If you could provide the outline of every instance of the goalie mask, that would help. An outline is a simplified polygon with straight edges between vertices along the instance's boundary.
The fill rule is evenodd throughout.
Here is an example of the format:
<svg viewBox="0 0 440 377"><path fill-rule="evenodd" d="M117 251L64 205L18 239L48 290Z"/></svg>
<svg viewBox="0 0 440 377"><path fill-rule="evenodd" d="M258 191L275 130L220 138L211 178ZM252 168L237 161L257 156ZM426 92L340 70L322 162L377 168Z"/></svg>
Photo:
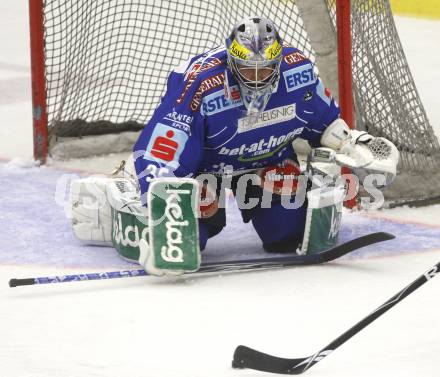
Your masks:
<svg viewBox="0 0 440 377"><path fill-rule="evenodd" d="M274 24L268 19L255 17L250 17L239 22L234 28L226 42L228 61L228 66L234 77L238 82L243 102L248 111L248 115L256 114L263 111L271 95L276 89L278 84L281 59L282 59L282 41L278 33ZM227 81L226 84L226 90L229 95L229 89Z"/></svg>

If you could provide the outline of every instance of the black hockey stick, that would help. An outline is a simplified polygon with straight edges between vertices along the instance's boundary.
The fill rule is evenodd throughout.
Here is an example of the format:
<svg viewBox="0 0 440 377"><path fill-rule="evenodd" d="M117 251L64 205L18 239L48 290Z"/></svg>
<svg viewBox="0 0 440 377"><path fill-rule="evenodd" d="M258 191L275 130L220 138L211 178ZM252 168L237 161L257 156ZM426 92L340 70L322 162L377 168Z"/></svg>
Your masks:
<svg viewBox="0 0 440 377"><path fill-rule="evenodd" d="M272 373L287 374L300 374L304 372L320 361L387 311L440 272L440 262L434 266L367 316L314 355L304 358L300 358L290 359L277 357L260 352L245 346L238 346L235 351L232 364L233 368L249 368Z"/></svg>
<svg viewBox="0 0 440 377"><path fill-rule="evenodd" d="M325 251L316 254L300 255L293 254L282 257L271 257L231 261L213 262L208 262L202 263L200 269L193 273L221 272L249 270L256 269L265 269L304 265L310 265L323 263L331 261L358 249L372 244L396 238L394 235L384 232L376 232L343 243ZM19 279L12 279L8 282L10 287L15 287L25 285L43 284L91 280L99 280L140 276L147 276L148 274L141 268L136 270L129 270L93 273L78 274Z"/></svg>

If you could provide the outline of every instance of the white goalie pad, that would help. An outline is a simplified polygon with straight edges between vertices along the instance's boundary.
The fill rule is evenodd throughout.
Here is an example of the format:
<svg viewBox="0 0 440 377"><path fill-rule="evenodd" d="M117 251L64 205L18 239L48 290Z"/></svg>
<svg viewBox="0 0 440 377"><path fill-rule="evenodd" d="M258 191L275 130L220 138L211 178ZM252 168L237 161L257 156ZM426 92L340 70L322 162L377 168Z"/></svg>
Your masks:
<svg viewBox="0 0 440 377"><path fill-rule="evenodd" d="M105 177L87 177L72 182L70 193L71 212L72 216L71 221L75 237L88 244L97 245L111 245L111 209L106 196L106 186L112 179Z"/></svg>
<svg viewBox="0 0 440 377"><path fill-rule="evenodd" d="M72 182L70 193L70 200L72 211L72 219L71 219L74 235L80 240L87 244L96 245L112 245L112 208L122 212L144 216L146 219L147 211L140 203L139 192L136 183L129 179L121 178L93 177L87 177Z"/></svg>
<svg viewBox="0 0 440 377"><path fill-rule="evenodd" d="M148 213L146 207L142 206L140 199L140 192L136 182L130 179L122 178L115 178L110 180L106 186L106 194L110 206L118 211L144 217L146 220Z"/></svg>

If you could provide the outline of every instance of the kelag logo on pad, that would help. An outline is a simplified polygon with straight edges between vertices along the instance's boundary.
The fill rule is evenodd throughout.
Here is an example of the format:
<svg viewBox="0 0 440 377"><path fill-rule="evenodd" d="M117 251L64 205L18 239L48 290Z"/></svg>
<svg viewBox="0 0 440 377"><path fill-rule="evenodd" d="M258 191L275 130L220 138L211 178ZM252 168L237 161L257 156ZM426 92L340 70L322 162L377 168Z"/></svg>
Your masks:
<svg viewBox="0 0 440 377"><path fill-rule="evenodd" d="M152 160L157 162L168 163L172 161L178 161L188 137L187 133L181 130L167 126L161 123L157 123L154 130L144 156L145 159Z"/></svg>

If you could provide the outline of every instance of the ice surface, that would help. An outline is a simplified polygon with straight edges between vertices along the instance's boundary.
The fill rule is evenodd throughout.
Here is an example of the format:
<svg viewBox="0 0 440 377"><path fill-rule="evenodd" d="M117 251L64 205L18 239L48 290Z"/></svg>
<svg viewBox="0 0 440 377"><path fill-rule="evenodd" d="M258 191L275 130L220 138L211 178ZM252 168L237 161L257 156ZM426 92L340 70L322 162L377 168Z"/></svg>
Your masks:
<svg viewBox="0 0 440 377"><path fill-rule="evenodd" d="M0 263L11 264L43 265L56 266L62 268L69 267L98 268L105 269L116 268L124 269L132 265L119 258L112 248L88 246L83 245L73 235L69 219L68 191L72 180L80 178L80 173L68 173L50 168L26 165L26 161L14 160L8 163L0 163L0 174L2 181L0 188L0 197L4 198L0 203L0 228L4 234L0 241ZM401 222L391 218L380 216L381 212L371 213L348 213L344 214L340 240L345 241L367 233L382 230L395 234L399 239L379 245L371 246L354 255L358 256L370 256L426 250L440 248L440 226ZM209 261L227 260L240 258L264 257L265 253L251 224L244 224L235 202L231 199L227 211L227 227L223 232L209 241L207 249L203 254L204 260ZM406 215L412 211L406 210Z"/></svg>
<svg viewBox="0 0 440 377"><path fill-rule="evenodd" d="M82 246L73 237L60 200L56 203L57 182L60 193L70 175L80 175L81 171L62 171L66 167L95 172L109 172L122 156L79 160L46 168L37 168L32 162L32 138L29 69L27 1L3 0L0 4L0 28L2 32L0 55L0 159L15 159L0 166L0 377L87 377L104 376L157 377L256 376L257 372L231 370L230 363L235 345L244 344L284 357L301 357L313 354L438 261L440 254L440 206L418 209L403 208L367 213L346 213L343 220L342 239L377 230L391 231L398 236L396 240L364 249L353 257L323 266L195 277L191 276L169 280L150 277L9 289L6 284L10 278L99 271L130 267L110 249ZM361 377L438 377L440 280L434 279L397 306L308 372L316 376ZM397 24L418 89L432 124L440 135L440 99L436 85L440 80L440 22L397 18ZM232 252L245 256L262 252L252 227L242 224L232 205L226 231L211 241L204 258L223 258Z"/></svg>

